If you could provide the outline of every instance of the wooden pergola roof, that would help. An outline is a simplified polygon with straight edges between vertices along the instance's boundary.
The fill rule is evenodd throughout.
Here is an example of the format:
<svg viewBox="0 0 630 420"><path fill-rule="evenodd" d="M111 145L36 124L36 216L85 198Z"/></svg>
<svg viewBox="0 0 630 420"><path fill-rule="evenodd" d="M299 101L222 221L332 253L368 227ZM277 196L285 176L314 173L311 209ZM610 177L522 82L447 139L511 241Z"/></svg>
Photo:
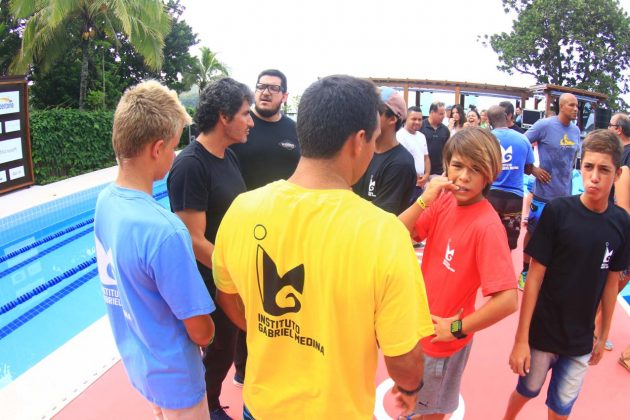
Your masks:
<svg viewBox="0 0 630 420"><path fill-rule="evenodd" d="M408 104L409 91L424 92L454 92L455 98L453 103L459 104L463 95L467 94L516 99L522 104L526 103L527 99L543 95L546 99L546 105L548 111L553 101L563 93L573 93L581 103L589 102L595 107L609 98L606 94L548 84L544 84L527 87L518 87L503 85L497 85L481 83L440 80L418 79L388 78L379 78L369 77L378 86L387 86L404 91L404 97ZM420 105L420 97L416 95L416 105ZM536 97L535 108L537 108L540 100Z"/></svg>

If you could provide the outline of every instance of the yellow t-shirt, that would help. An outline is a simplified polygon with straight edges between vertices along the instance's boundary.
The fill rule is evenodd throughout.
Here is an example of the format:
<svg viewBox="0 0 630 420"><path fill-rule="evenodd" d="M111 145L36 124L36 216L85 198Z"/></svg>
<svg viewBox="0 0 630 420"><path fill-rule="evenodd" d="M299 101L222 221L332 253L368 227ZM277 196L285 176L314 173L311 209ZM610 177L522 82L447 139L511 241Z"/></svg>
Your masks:
<svg viewBox="0 0 630 420"><path fill-rule="evenodd" d="M243 399L253 416L260 419L372 418L378 345L386 356L397 356L407 353L424 337L434 333L421 272L406 229L393 215L385 212L348 190L308 190L285 181L279 181L241 195L234 201L220 225L213 255L213 272L217 288L225 293L240 295L246 307L248 359Z"/></svg>

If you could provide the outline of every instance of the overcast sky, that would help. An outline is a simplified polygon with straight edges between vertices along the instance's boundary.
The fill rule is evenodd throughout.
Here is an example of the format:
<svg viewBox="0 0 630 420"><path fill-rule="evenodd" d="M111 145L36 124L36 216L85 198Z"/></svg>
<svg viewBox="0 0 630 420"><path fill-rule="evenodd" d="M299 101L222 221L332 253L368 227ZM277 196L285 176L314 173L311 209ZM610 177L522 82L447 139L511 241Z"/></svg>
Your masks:
<svg viewBox="0 0 630 420"><path fill-rule="evenodd" d="M448 1L402 0L395 1L321 0L312 1L280 0L265 2L250 0L215 2L196 0L181 0L186 9L183 17L199 36L199 46L209 47L230 68L232 77L253 87L258 73L265 68L278 68L287 75L290 95L300 93L317 78L332 74L348 74L360 77L385 77L463 81L516 86L529 86L535 83L533 77L519 74L511 76L496 69L498 63L497 56L491 48L484 48L477 40L478 35L509 31L515 15L506 15L503 11L501 0ZM630 0L621 0L624 10L629 10Z"/></svg>

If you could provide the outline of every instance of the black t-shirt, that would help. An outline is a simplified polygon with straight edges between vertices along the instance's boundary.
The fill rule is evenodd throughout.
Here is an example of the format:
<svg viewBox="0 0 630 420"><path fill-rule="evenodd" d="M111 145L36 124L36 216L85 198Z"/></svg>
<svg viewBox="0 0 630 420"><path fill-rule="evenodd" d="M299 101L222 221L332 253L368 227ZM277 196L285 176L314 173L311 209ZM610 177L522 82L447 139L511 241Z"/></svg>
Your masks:
<svg viewBox="0 0 630 420"><path fill-rule="evenodd" d="M615 205L609 205L604 213L593 213L581 203L579 195L554 199L545 206L539 221L525 252L547 267L531 322L529 340L531 346L540 350L567 356L585 355L592 351L595 315L609 271L620 271L626 269L630 263L630 218L626 211Z"/></svg>
<svg viewBox="0 0 630 420"><path fill-rule="evenodd" d="M250 130L247 143L241 144L235 144L230 146L239 160L242 175L248 190L254 189L275 181L288 178L293 174L300 157L300 149L298 141L295 122L284 115L278 122L268 122L257 117L254 113L250 112L254 122L254 127Z"/></svg>
<svg viewBox="0 0 630 420"><path fill-rule="evenodd" d="M623 150L622 161L621 166L629 166L630 168L630 144L626 145L625 144Z"/></svg>
<svg viewBox="0 0 630 420"><path fill-rule="evenodd" d="M509 128L521 134L524 134L525 132L519 125L515 124L514 124L510 127Z"/></svg>
<svg viewBox="0 0 630 420"><path fill-rule="evenodd" d="M217 232L221 221L235 197L246 190L235 155L230 149L226 149L224 158L216 157L198 142L194 141L187 146L176 158L167 179L167 185L169 196L171 211L176 212L188 209L206 212L206 225L205 236L211 243L215 242ZM198 262L199 270L207 284L212 281L212 274L210 269Z"/></svg>
<svg viewBox="0 0 630 420"><path fill-rule="evenodd" d="M363 198L372 202L383 210L399 215L409 206L416 182L416 175L413 157L402 145L399 144L384 153L379 154L375 153L365 173L353 187L354 192Z"/></svg>
<svg viewBox="0 0 630 420"><path fill-rule="evenodd" d="M444 172L443 165L443 156L442 154L444 146L450 136L450 131L444 124L440 123L436 129L433 128L427 119L425 119L419 131L425 135L431 167L430 174L433 175L435 174L440 175Z"/></svg>

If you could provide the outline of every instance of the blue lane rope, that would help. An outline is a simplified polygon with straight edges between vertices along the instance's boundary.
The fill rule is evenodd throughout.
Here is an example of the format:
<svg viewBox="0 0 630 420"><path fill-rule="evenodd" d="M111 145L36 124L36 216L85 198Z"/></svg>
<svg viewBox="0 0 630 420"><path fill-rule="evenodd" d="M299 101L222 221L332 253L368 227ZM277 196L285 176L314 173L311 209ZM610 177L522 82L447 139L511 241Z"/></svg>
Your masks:
<svg viewBox="0 0 630 420"><path fill-rule="evenodd" d="M0 263L2 263L21 254L30 250L36 247L44 244L52 240L60 237L75 230L85 226L93 223L94 219L90 218L91 219L86 220L67 228L45 237L30 244L12 252L2 256L0 256Z"/></svg>
<svg viewBox="0 0 630 420"><path fill-rule="evenodd" d="M28 292L5 304L0 307L0 315L2 315L22 304L45 291L51 287L72 276L78 272L90 267L92 265L96 263L96 257L94 257L49 280Z"/></svg>
<svg viewBox="0 0 630 420"><path fill-rule="evenodd" d="M36 316L44 313L48 307L64 298L68 294L98 275L98 270L95 268L52 295L11 322L0 329L0 340L13 332L30 320Z"/></svg>
<svg viewBox="0 0 630 420"><path fill-rule="evenodd" d="M25 266L38 259L63 246L89 233L93 232L94 228L93 225L87 229L72 236L58 243L30 258L25 260L22 262L1 272L0 273L0 279Z"/></svg>
<svg viewBox="0 0 630 420"><path fill-rule="evenodd" d="M0 256L0 264L13 258L38 246L40 246L52 240L60 237L75 230L90 224L94 223L94 218L90 218L86 220L67 228L45 237L19 249L11 252L5 255ZM168 195L168 191L165 190L152 195L155 200L159 200L163 198Z"/></svg>

